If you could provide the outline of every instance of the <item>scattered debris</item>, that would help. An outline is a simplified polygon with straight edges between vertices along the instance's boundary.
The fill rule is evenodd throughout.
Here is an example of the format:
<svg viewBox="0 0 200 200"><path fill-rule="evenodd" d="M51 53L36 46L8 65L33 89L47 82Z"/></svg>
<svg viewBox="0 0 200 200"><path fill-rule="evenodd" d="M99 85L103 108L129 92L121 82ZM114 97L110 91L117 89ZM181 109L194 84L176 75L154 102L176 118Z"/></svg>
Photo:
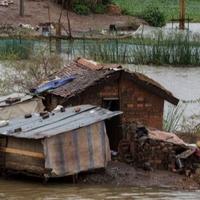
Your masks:
<svg viewBox="0 0 200 200"><path fill-rule="evenodd" d="M14 4L14 1L10 0L0 0L0 6L7 7L11 4Z"/></svg>
<svg viewBox="0 0 200 200"><path fill-rule="evenodd" d="M19 26L19 27L27 29L35 30L35 28L29 24L24 24L20 23Z"/></svg>
<svg viewBox="0 0 200 200"><path fill-rule="evenodd" d="M175 134L157 130L155 129L147 129L141 126L136 128L135 131L129 133L129 139L126 140L126 145L124 146L120 145L119 147L120 159L128 163L130 159L130 155L132 156L132 160L131 164L133 165L149 171L156 170L167 170L184 174L187 176L191 176L200 166L200 158L198 153L200 150L197 146L189 145L182 140L177 136ZM127 161L127 156L129 157Z"/></svg>

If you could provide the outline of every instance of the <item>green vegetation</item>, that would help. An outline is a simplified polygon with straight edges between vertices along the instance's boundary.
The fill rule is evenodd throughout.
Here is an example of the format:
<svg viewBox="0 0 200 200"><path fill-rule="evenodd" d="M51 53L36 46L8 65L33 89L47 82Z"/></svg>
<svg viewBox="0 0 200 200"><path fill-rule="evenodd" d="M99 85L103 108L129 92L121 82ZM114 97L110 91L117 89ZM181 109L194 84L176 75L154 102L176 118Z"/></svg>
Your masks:
<svg viewBox="0 0 200 200"><path fill-rule="evenodd" d="M160 11L164 13L168 21L172 19L172 18L177 19L179 16L179 0L113 0L113 2L120 6L122 9L123 13L124 13L135 16L140 16L144 11L147 7L151 6L158 7ZM187 6L186 16L190 18L194 21L196 22L200 22L200 1L198 0L186 0Z"/></svg>
<svg viewBox="0 0 200 200"><path fill-rule="evenodd" d="M101 14L105 13L106 10L106 6L102 4L98 4L94 7L93 12L97 14Z"/></svg>
<svg viewBox="0 0 200 200"><path fill-rule="evenodd" d="M186 108L187 104L185 104L181 102L175 107L175 106L170 104L168 107L168 111L169 112L165 113L163 120L163 129L168 132L174 132L178 131L178 130L180 127L182 123L182 121L184 117L183 115Z"/></svg>
<svg viewBox="0 0 200 200"><path fill-rule="evenodd" d="M33 43L31 41L25 40L11 40L13 39L7 40L2 40L4 39L0 40L0 58L1 60L16 59L25 59L29 58L29 57L32 52Z"/></svg>
<svg viewBox="0 0 200 200"><path fill-rule="evenodd" d="M76 40L61 40L62 53L69 57L69 60L79 56L87 57L87 58L106 63L140 64L149 65L149 64L162 65L187 66L200 66L200 36L191 36L188 32L188 34L176 32L171 33L167 36L163 32L159 32L152 38L144 38L143 35L134 38L124 39L102 39L94 40L90 39ZM3 60L7 59L8 60L12 58L15 59L27 59L36 53L45 46L48 53L53 51L60 53L61 49L57 49L56 40L47 41L37 41L13 39L4 40L0 40L0 59Z"/></svg>
<svg viewBox="0 0 200 200"><path fill-rule="evenodd" d="M76 3L74 4L73 5L73 11L78 14L81 15L88 15L92 12L91 11L88 5L87 5L83 3Z"/></svg>
<svg viewBox="0 0 200 200"><path fill-rule="evenodd" d="M153 6L149 7L142 13L141 18L142 18L150 24L151 26L160 27L164 26L166 23L165 15L160 11L158 7L151 7Z"/></svg>
<svg viewBox="0 0 200 200"><path fill-rule="evenodd" d="M91 13L102 14L106 12L106 5L112 2L110 1L112 0L104 0L100 3L99 3L96 1L81 0L77 0L73 3L72 7L73 11L78 14L81 15L89 15Z"/></svg>
<svg viewBox="0 0 200 200"><path fill-rule="evenodd" d="M149 64L162 65L166 65L184 66L189 65L196 66L200 66L200 45L199 38L190 38L189 34L184 34L176 33L175 35L167 37L162 35L162 31L156 38L152 39L146 39L142 37L135 38L127 40L116 40L98 41L87 46L83 49L86 49L83 55L85 55L91 59L107 63L116 63L143 64L147 65Z"/></svg>

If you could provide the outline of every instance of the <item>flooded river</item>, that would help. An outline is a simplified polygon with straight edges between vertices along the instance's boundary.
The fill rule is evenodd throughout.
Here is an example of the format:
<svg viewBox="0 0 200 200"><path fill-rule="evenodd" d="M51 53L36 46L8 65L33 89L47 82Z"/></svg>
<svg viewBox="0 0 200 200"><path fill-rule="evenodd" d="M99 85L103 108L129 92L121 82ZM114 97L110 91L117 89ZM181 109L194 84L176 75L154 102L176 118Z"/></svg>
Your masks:
<svg viewBox="0 0 200 200"><path fill-rule="evenodd" d="M173 199L182 200L187 199L194 200L198 200L200 195L200 191L178 191L169 189L155 188L120 187L86 186L74 185L70 185L63 183L51 183L47 185L43 185L37 182L32 182L12 180L0 180L0 199L7 200L108 200L119 199L127 200L132 199L137 200L135 199L146 200L167 200Z"/></svg>

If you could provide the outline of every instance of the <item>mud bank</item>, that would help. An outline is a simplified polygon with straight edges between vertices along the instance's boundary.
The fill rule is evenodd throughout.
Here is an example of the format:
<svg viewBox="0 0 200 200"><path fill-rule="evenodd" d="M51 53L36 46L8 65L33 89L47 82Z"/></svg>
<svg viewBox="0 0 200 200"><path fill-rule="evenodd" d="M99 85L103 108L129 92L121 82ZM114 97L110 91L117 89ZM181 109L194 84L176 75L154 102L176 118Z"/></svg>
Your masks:
<svg viewBox="0 0 200 200"><path fill-rule="evenodd" d="M105 170L99 170L91 173L87 173L83 174L79 177L79 182L80 184L91 185L106 185L119 186L119 187L123 186L146 187L167 187L180 190L188 190L199 189L200 185L195 181L195 178L190 178L183 175L182 175L167 171L154 170L152 171L145 171L141 169L137 169L127 164L116 161L111 161L113 162L110 162Z"/></svg>

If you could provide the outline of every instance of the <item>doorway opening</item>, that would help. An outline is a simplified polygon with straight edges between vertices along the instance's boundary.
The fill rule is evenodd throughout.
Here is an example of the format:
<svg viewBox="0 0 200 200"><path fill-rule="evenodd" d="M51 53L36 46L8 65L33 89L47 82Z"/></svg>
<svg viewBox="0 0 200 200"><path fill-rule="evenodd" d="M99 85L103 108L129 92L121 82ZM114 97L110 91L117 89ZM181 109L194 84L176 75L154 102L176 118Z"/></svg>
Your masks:
<svg viewBox="0 0 200 200"><path fill-rule="evenodd" d="M107 119L105 122L107 133L109 140L111 150L118 151L118 146L121 139L123 138L121 124L120 116L116 116L110 119ZM103 104L102 106L107 109L111 111L119 111L120 109L120 105L119 98L104 98L103 100Z"/></svg>

